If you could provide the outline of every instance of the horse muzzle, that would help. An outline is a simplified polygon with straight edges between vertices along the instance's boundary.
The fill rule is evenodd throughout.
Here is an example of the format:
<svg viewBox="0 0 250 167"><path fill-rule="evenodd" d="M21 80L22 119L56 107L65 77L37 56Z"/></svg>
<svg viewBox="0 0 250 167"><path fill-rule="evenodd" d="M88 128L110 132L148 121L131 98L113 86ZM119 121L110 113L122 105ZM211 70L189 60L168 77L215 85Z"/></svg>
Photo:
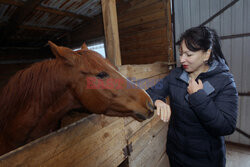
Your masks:
<svg viewBox="0 0 250 167"><path fill-rule="evenodd" d="M147 101L146 105L148 109L148 118L150 118L154 115L154 111L156 108L152 102L153 101Z"/></svg>

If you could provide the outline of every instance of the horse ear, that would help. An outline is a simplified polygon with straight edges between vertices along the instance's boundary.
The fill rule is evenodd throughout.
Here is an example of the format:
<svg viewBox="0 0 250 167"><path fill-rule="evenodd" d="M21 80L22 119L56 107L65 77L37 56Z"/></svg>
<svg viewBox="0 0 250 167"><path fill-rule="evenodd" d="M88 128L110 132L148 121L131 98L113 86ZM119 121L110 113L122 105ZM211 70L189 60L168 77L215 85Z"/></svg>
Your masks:
<svg viewBox="0 0 250 167"><path fill-rule="evenodd" d="M57 45L50 41L48 41L48 43L50 46L52 53L57 57L55 58L59 57L58 48L57 50L58 46Z"/></svg>
<svg viewBox="0 0 250 167"><path fill-rule="evenodd" d="M78 53L76 53L72 50L66 47L57 46L57 45L50 41L48 41L48 43L50 46L53 53L56 57L56 58L61 59L66 63L69 65L72 65L73 67L76 58L76 54Z"/></svg>
<svg viewBox="0 0 250 167"><path fill-rule="evenodd" d="M84 42L81 47L81 50L88 50L88 48L85 42Z"/></svg>

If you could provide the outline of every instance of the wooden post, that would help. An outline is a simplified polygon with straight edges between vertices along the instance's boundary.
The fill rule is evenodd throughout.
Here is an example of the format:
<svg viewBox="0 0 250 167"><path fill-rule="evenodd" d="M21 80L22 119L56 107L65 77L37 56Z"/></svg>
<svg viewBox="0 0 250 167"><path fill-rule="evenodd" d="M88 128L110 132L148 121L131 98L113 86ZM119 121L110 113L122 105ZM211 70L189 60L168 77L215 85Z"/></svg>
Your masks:
<svg viewBox="0 0 250 167"><path fill-rule="evenodd" d="M107 57L111 62L113 64L120 67L121 63L120 47L119 40L118 25L117 20L116 1L117 0L102 0L102 6L103 20L105 36L106 41Z"/></svg>

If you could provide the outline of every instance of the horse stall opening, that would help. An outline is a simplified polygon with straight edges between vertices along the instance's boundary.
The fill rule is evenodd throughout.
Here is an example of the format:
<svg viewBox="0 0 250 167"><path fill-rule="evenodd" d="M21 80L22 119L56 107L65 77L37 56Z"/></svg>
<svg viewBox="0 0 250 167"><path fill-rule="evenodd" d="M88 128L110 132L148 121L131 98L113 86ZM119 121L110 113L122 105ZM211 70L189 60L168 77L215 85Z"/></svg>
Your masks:
<svg viewBox="0 0 250 167"><path fill-rule="evenodd" d="M114 167L120 165L127 157L128 159L129 166L157 166L165 152L165 148L167 129L167 124L160 120L156 113L152 118L142 122L139 122L129 117L122 118L120 117L112 117L92 114L59 130L38 139L0 157L0 166L94 166L98 167L101 166ZM124 65L119 68L121 73L130 78L140 86L145 89L153 85L161 78L167 75L172 65L167 63L159 62L158 63L143 65Z"/></svg>
<svg viewBox="0 0 250 167"><path fill-rule="evenodd" d="M155 84L159 78L163 78L175 64L173 55L172 42L172 30L170 0L95 0L88 0L84 1L70 0L55 1L55 0L9 1L0 1L0 53L0 87L2 87L15 72L29 66L34 62L54 58L47 43L51 40L58 45L73 48L79 47L84 41L89 42L100 38L105 39L106 54L111 63L119 67L120 72L144 89ZM64 127L1 156L0 161L0 166L115 166L158 166L159 162L165 157L165 144L158 144L166 142L167 124L163 123L155 114L151 119L139 122L129 117L125 118L91 114L84 118L83 113L73 118L65 117L63 121ZM143 64L141 65L124 65L126 64ZM163 61L169 63L158 62L156 61Z"/></svg>

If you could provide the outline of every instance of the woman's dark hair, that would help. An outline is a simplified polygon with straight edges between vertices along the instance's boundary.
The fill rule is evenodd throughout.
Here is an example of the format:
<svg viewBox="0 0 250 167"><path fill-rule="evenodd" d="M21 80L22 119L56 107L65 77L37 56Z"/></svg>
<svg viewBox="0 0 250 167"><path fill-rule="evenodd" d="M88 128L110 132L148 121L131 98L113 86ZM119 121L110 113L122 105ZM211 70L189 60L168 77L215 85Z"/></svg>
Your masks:
<svg viewBox="0 0 250 167"><path fill-rule="evenodd" d="M177 44L178 45L180 46L182 41L184 40L186 45L189 50L194 52L199 50L206 51L209 49L211 49L211 53L210 57L208 61L208 64L211 65L214 59L219 60L219 58L220 58L224 59L226 64L228 64L227 63L221 49L220 40L215 30L212 29L204 26L197 26L199 27L194 27L187 30L182 34Z"/></svg>

